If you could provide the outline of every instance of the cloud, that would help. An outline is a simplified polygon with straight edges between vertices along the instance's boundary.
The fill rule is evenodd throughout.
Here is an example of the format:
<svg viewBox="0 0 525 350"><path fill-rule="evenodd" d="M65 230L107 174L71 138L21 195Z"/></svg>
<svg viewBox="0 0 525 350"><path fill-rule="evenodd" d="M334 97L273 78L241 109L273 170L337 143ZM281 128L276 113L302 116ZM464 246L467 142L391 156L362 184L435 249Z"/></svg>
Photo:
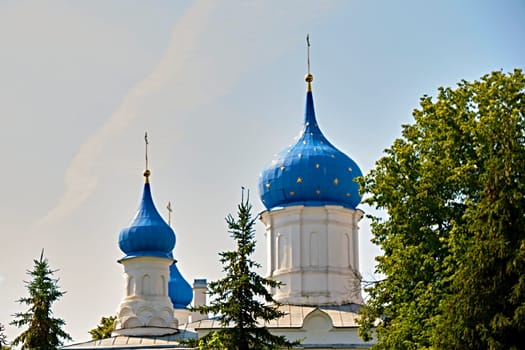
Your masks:
<svg viewBox="0 0 525 350"><path fill-rule="evenodd" d="M48 223L55 222L65 217L76 209L86 201L97 187L98 175L95 171L97 161L101 156L106 144L112 139L116 137L140 115L141 107L150 95L161 89L176 72L182 70L187 62L191 61L195 55L195 46L203 29L206 25L210 15L215 7L214 2L196 2L185 14L172 31L171 42L162 58L152 72L130 90L117 109L102 126L83 143L69 165L65 173L64 180L65 189L56 206L52 209L38 222L37 226Z"/></svg>
<svg viewBox="0 0 525 350"><path fill-rule="evenodd" d="M303 32L301 27L311 19L326 11L325 4L316 11L303 9L293 2L284 6L275 7L256 2L230 3L220 3L220 11L213 11L219 6L217 1L197 1L189 8L172 32L170 43L163 56L151 73L130 90L117 109L103 125L83 143L66 171L64 180L65 189L57 204L39 223L56 222L74 211L88 199L97 187L98 176L97 167L99 160L109 142L125 131L135 120L147 117L150 122L152 115L168 112L172 115L183 116L188 109L203 105L227 93L245 73L259 69L263 65L290 50L289 42L275 40L275 36L284 31L293 30L298 32L298 42L303 43ZM287 20L293 14L294 22Z"/></svg>

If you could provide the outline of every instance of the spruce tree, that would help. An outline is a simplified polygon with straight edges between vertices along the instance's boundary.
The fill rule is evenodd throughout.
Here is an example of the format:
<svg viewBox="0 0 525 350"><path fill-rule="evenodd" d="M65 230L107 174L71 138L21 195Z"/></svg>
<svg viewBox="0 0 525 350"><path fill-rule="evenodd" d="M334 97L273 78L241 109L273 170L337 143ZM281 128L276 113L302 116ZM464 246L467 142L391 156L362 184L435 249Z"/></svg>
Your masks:
<svg viewBox="0 0 525 350"><path fill-rule="evenodd" d="M21 349L39 349L43 350L56 349L63 344L63 340L73 340L62 328L66 324L63 319L53 317L52 304L63 296L65 292L60 291L58 284L58 279L53 279L53 274L57 271L50 269L47 258L45 258L43 249L39 260L34 260L34 266L32 270L28 270L26 273L32 277L31 281L25 281L29 296L20 298L18 302L29 307L27 311L14 314L15 319L10 323L17 327L27 327L27 329L14 339L13 345L17 345L21 344Z"/></svg>
<svg viewBox="0 0 525 350"><path fill-rule="evenodd" d="M252 217L251 211L252 207L249 201L249 191L245 199L243 187L241 202L238 206L237 219L230 214L226 218L229 231L237 246L236 250L219 253L225 277L209 284L208 292L212 297L211 305L197 308L199 312L215 314L223 329L213 331L198 340L196 345L201 349L234 349L238 350L290 348L297 343L290 342L283 336L275 336L262 323L282 317L284 313L277 309L279 305L273 298L267 287L275 288L280 286L279 282L263 278L253 270L261 265L249 258L255 251L254 225L258 217Z"/></svg>
<svg viewBox="0 0 525 350"><path fill-rule="evenodd" d="M4 345L7 345L7 337L4 332L5 332L5 327L4 325L0 323L0 349L4 349Z"/></svg>

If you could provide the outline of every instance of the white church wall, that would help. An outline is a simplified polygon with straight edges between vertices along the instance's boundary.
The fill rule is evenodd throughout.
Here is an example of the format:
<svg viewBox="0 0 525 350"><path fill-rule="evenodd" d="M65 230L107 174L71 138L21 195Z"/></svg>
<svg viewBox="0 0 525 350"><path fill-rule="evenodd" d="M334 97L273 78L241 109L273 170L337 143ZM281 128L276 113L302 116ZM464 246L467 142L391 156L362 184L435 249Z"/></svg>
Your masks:
<svg viewBox="0 0 525 350"><path fill-rule="evenodd" d="M357 242L358 228L357 223L362 217L362 211L348 209L341 206L328 206L307 207L301 205L281 208L262 213L261 219L266 226L266 230L269 262L269 271L268 276L283 283L280 289L274 291L274 297L278 302L302 305L317 305L351 303L363 303L361 293L356 290L356 283L360 277L358 270L358 246Z"/></svg>

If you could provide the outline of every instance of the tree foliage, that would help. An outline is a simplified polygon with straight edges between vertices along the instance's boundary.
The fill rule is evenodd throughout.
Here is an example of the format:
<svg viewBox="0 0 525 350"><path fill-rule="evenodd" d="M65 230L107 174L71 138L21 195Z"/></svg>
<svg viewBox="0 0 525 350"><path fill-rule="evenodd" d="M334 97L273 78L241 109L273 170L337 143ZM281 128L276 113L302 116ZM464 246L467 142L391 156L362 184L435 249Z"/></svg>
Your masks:
<svg viewBox="0 0 525 350"><path fill-rule="evenodd" d="M241 202L238 206L237 219L230 214L226 218L229 231L237 246L236 250L219 253L225 277L209 284L208 293L214 297L210 305L196 308L199 312L215 314L223 329L213 331L198 340L196 345L201 349L235 349L239 350L252 349L275 349L285 347L289 348L296 344L287 341L285 337L273 335L261 323L282 317L284 313L278 310L278 305L267 288L270 287L275 288L279 286L279 282L263 278L253 270L261 266L250 258L255 249L254 227L257 217L252 217L251 211L252 207L249 201L249 192L245 199L243 190Z"/></svg>
<svg viewBox="0 0 525 350"><path fill-rule="evenodd" d="M361 179L362 190L369 195L366 203L388 212L387 219L372 218L373 242L382 248L384 254L377 258L377 272L386 277L368 288L369 299L362 310L361 335L370 340L374 323L381 320L377 328L377 348L416 349L518 349L525 329L525 78L520 69L510 73L494 72L474 82L461 81L456 89L440 87L437 101L425 95L420 102L420 108L414 111L415 124L403 126L402 137L396 140L368 175Z"/></svg>
<svg viewBox="0 0 525 350"><path fill-rule="evenodd" d="M4 325L0 323L0 349L4 349L4 345L7 345L7 337L4 332L5 332L5 327Z"/></svg>
<svg viewBox="0 0 525 350"><path fill-rule="evenodd" d="M111 335L114 329L115 324L116 316L112 316L106 317L103 316L101 319L100 324L95 328L89 331L89 334L91 334L92 340L99 340L111 337Z"/></svg>
<svg viewBox="0 0 525 350"><path fill-rule="evenodd" d="M13 340L13 345L22 344L21 349L56 349L63 344L63 340L73 340L62 328L66 324L63 319L53 317L52 304L63 296L65 292L60 291L58 284L58 279L51 278L56 271L51 270L42 250L42 252L39 260L34 260L34 266L32 270L28 270L26 273L32 277L31 281L25 282L29 295L28 297L23 297L18 300L19 303L27 305L30 308L25 312L16 313L11 324L17 327L26 327L28 328Z"/></svg>

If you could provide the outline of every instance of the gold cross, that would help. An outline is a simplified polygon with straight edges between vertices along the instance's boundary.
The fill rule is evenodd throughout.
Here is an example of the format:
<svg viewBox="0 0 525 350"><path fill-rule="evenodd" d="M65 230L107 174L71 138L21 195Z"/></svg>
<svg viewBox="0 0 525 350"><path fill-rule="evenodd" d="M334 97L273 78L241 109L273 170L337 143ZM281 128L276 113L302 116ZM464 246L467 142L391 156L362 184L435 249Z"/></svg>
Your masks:
<svg viewBox="0 0 525 350"><path fill-rule="evenodd" d="M148 139L148 135L146 131L144 136L145 144L145 156L146 170L148 170L148 146L149 144Z"/></svg>
<svg viewBox="0 0 525 350"><path fill-rule="evenodd" d="M308 70L308 74L310 74L310 42L309 34L308 33L306 37L307 45L307 60Z"/></svg>
<svg viewBox="0 0 525 350"><path fill-rule="evenodd" d="M168 223L170 227L171 225L171 214L173 210L172 209L171 202L169 201L166 208L167 208L168 212Z"/></svg>

